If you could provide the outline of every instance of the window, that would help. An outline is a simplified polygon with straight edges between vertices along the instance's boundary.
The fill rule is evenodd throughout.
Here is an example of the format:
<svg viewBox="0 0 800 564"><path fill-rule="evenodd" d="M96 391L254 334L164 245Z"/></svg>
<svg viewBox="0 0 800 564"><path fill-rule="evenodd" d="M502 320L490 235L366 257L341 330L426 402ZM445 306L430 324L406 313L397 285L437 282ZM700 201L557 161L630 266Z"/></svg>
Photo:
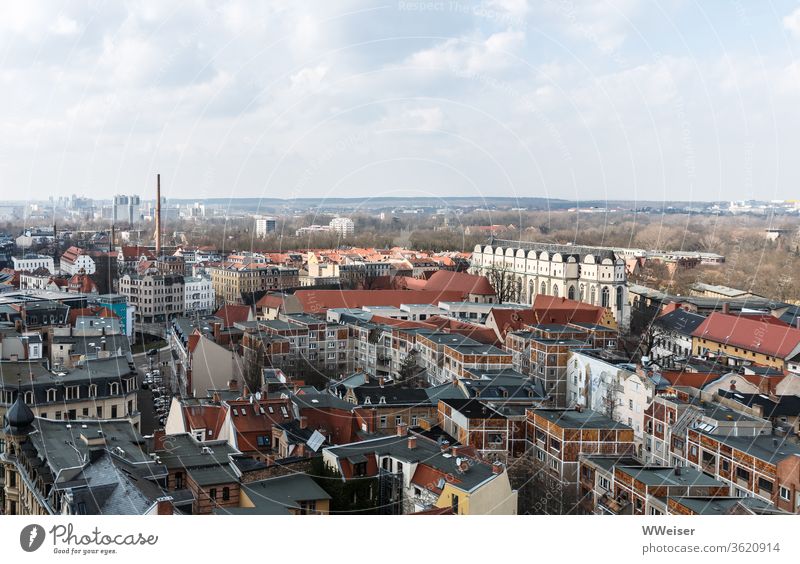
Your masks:
<svg viewBox="0 0 800 564"><path fill-rule="evenodd" d="M111 418L113 419L117 418L118 414L118 409L116 405L112 405L111 408Z"/></svg>
<svg viewBox="0 0 800 564"><path fill-rule="evenodd" d="M550 464L551 468L557 471L558 471L559 467L559 461L554 458L550 460Z"/></svg>
<svg viewBox="0 0 800 564"><path fill-rule="evenodd" d="M382 428L386 428L387 424L387 417L385 416L381 416L380 421L380 427Z"/></svg>
<svg viewBox="0 0 800 564"><path fill-rule="evenodd" d="M601 489L608 491L610 490L610 482L606 477L600 476L599 479L599 485Z"/></svg>
<svg viewBox="0 0 800 564"><path fill-rule="evenodd" d="M88 388L88 397L92 398L96 398L97 396L97 385L95 384L90 384Z"/></svg>
<svg viewBox="0 0 800 564"><path fill-rule="evenodd" d="M209 492L209 496L211 500L216 500L217 495L217 491L216 488L211 488Z"/></svg>
<svg viewBox="0 0 800 564"><path fill-rule="evenodd" d="M223 501L229 501L230 497L230 491L229 487L223 487L223 491L222 496Z"/></svg>
<svg viewBox="0 0 800 564"><path fill-rule="evenodd" d="M740 467L737 467L736 474L737 479L740 479L745 481L749 481L750 475L749 471L746 470Z"/></svg>
<svg viewBox="0 0 800 564"><path fill-rule="evenodd" d="M455 494L452 494L451 501L451 507L454 514L458 514L459 498L459 496Z"/></svg>
<svg viewBox="0 0 800 564"><path fill-rule="evenodd" d="M113 381L110 385L110 394L113 395L118 395L119 393L119 383Z"/></svg>
<svg viewBox="0 0 800 564"><path fill-rule="evenodd" d="M759 490L762 490L771 494L773 490L773 483L769 480L759 477L758 480L758 486Z"/></svg>
<svg viewBox="0 0 800 564"><path fill-rule="evenodd" d="M550 442L550 448L556 451L560 451L561 447L561 442L551 437Z"/></svg>
<svg viewBox="0 0 800 564"><path fill-rule="evenodd" d="M47 392L47 400L48 402L52 402L56 401L56 390L54 389L48 389Z"/></svg>
<svg viewBox="0 0 800 564"><path fill-rule="evenodd" d="M726 472L730 470L730 464L728 460L724 459L722 459L721 462L721 469Z"/></svg>
<svg viewBox="0 0 800 564"><path fill-rule="evenodd" d="M791 495L789 489L784 487L780 487L780 498L784 500L789 501L791 500Z"/></svg>

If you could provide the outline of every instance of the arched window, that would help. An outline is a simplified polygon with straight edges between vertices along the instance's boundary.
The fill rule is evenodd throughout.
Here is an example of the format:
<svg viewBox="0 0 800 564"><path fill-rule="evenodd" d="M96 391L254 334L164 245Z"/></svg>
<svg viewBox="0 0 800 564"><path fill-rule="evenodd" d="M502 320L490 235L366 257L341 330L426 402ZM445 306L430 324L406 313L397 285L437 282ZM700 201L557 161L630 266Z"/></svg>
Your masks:
<svg viewBox="0 0 800 564"><path fill-rule="evenodd" d="M579 289L579 301L583 302L585 298L585 286L584 284L580 284Z"/></svg>
<svg viewBox="0 0 800 564"><path fill-rule="evenodd" d="M533 302L535 291L535 285L533 280L532 279L529 283L529 296L528 296L531 303Z"/></svg>
<svg viewBox="0 0 800 564"><path fill-rule="evenodd" d="M570 285L568 291L568 299L573 300L575 299L575 290L574 286Z"/></svg>
<svg viewBox="0 0 800 564"><path fill-rule="evenodd" d="M554 284L552 288L552 295L557 297L559 294L559 288L557 284Z"/></svg>
<svg viewBox="0 0 800 564"><path fill-rule="evenodd" d="M32 391L26 391L24 394L24 400L25 404L29 406L33 405L34 401L34 395Z"/></svg>
<svg viewBox="0 0 800 564"><path fill-rule="evenodd" d="M610 293L608 287L604 287L601 292L601 303L602 307L609 307L610 297Z"/></svg>
<svg viewBox="0 0 800 564"><path fill-rule="evenodd" d="M547 293L546 290L546 283L542 281L540 289L540 294L544 294L543 295Z"/></svg>
<svg viewBox="0 0 800 564"><path fill-rule="evenodd" d="M590 297L590 303L593 305L597 304L596 303L596 290L595 286L591 286Z"/></svg>
<svg viewBox="0 0 800 564"><path fill-rule="evenodd" d="M616 304L615 304L617 309L621 310L623 306L623 289L620 285L616 289Z"/></svg>
<svg viewBox="0 0 800 564"><path fill-rule="evenodd" d="M110 390L110 395L118 395L119 393L119 383L115 382L111 382L113 383L110 383L110 387L109 392Z"/></svg>
<svg viewBox="0 0 800 564"><path fill-rule="evenodd" d="M90 398L94 398L97 397L97 385L95 384L90 384L88 388L88 394Z"/></svg>

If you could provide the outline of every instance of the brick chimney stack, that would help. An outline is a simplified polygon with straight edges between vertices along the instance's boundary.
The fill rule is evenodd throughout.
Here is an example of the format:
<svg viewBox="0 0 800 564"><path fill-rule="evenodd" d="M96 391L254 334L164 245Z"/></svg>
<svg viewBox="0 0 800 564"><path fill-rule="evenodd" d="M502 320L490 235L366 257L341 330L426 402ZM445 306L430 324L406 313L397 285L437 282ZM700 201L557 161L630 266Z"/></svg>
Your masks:
<svg viewBox="0 0 800 564"><path fill-rule="evenodd" d="M411 450L415 449L417 445L417 440L416 436L412 435L408 437L407 447Z"/></svg>
<svg viewBox="0 0 800 564"><path fill-rule="evenodd" d="M299 424L301 429L306 429L308 426L308 420L307 416L300 416L299 420Z"/></svg>
<svg viewBox="0 0 800 564"><path fill-rule="evenodd" d="M168 497L161 497L156 500L157 504L157 515L174 515L173 501L172 497L166 496Z"/></svg>
<svg viewBox="0 0 800 564"><path fill-rule="evenodd" d="M402 422L397 425L396 432L397 436L405 436L407 433L407 425L403 422Z"/></svg>

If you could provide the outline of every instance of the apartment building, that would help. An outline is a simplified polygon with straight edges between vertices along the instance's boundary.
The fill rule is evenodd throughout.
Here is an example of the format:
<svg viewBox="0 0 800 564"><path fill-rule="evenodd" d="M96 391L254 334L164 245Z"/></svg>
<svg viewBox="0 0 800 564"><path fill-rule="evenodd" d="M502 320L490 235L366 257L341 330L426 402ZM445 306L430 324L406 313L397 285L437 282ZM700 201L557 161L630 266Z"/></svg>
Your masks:
<svg viewBox="0 0 800 564"><path fill-rule="evenodd" d="M653 466L644 465L631 458L583 457L580 462L581 505L586 513L600 515L664 515L672 513L669 508L669 499L700 498L711 504L717 498L728 498L729 486L693 468Z"/></svg>
<svg viewBox="0 0 800 564"><path fill-rule="evenodd" d="M472 370L484 370L488 371L512 368L512 355L504 350L494 346L476 342L463 342L444 344L442 352L443 358L442 377L444 382L452 381L461 378L469 378Z"/></svg>
<svg viewBox="0 0 800 564"><path fill-rule="evenodd" d="M63 253L60 259L60 270L70 275L74 275L82 272L88 275L95 274L96 270L95 263L91 256L79 247L71 246Z"/></svg>
<svg viewBox="0 0 800 564"><path fill-rule="evenodd" d="M254 302L266 292L271 291L278 291L299 286L299 269L252 262L238 262L229 260L221 265L209 268L212 284L217 302L237 304Z"/></svg>
<svg viewBox="0 0 800 564"><path fill-rule="evenodd" d="M207 314L212 312L216 304L215 292L211 280L205 277L188 276L184 278L184 312L189 313L194 313Z"/></svg>
<svg viewBox="0 0 800 564"><path fill-rule="evenodd" d="M543 408L527 410L526 442L538 468L542 473L548 491L559 490L562 496L561 500L569 500L570 510L573 498L576 503L579 498L579 465L582 457L594 455L621 457L634 455L635 449L633 430L599 413L581 408L572 410Z"/></svg>
<svg viewBox="0 0 800 564"><path fill-rule="evenodd" d="M800 513L800 447L795 438L779 435L740 436L733 434L712 434L700 428L690 429L686 432L687 451L685 460L688 464L721 481L731 488L731 493L740 497L756 497L790 513Z"/></svg>
<svg viewBox="0 0 800 564"><path fill-rule="evenodd" d="M136 274L125 274L119 280L119 293L125 297L130 305L136 307L135 317L136 323L162 323L173 317L183 314L185 303L185 283L183 275L167 275L152 273L142 275Z"/></svg>
<svg viewBox="0 0 800 564"><path fill-rule="evenodd" d="M755 365L774 367L780 370L788 369L789 361L800 353L800 330L772 319L730 315L726 313L713 312L692 332L692 351L698 356L716 359L718 362L732 366Z"/></svg>
<svg viewBox="0 0 800 564"><path fill-rule="evenodd" d="M567 366L571 352L577 349L588 349L592 347L588 342L571 339L550 339L538 336L532 331L518 331L506 335L506 348L511 351L512 358L516 359L517 363L514 368L525 374L529 374L535 380L541 384L556 406L565 407L567 403Z"/></svg>
<svg viewBox="0 0 800 564"><path fill-rule="evenodd" d="M39 418L59 420L112 419L127 419L138 429L140 418L137 393L136 374L124 357L85 360L79 366L50 372L38 361L0 361L0 377L2 384L0 395L0 415L4 414L18 398Z"/></svg>
<svg viewBox="0 0 800 564"><path fill-rule="evenodd" d="M407 431L401 427L397 435L362 441L323 449L323 458L325 465L339 473L344 481L377 477L379 493L377 502L384 512L408 514L438 508L459 515L513 515L517 513L517 492L512 490L506 469L501 463L489 464L461 453L457 447L451 447Z"/></svg>
<svg viewBox="0 0 800 564"><path fill-rule="evenodd" d="M722 400L723 404L711 394L703 393L691 388L669 388L655 396L651 404L645 409L644 422L645 442L641 457L646 462L663 465L685 465L688 458L687 433L689 429L701 429L714 434L753 437L771 433L771 424L748 409L735 408L735 402Z"/></svg>
<svg viewBox="0 0 800 564"><path fill-rule="evenodd" d="M139 515L165 513L160 486L167 476L162 466L151 459L142 447L144 440L129 422L111 420L74 422L37 418L21 399L17 399L8 412L1 435L0 462L3 471L0 498L4 515L47 515L126 514ZM127 470L135 466L141 473L135 476Z"/></svg>
<svg viewBox="0 0 800 564"><path fill-rule="evenodd" d="M52 256L35 254L28 254L21 257L12 257L13 269L19 272L32 272L40 269L44 269L51 274L55 274L56 271L53 258Z"/></svg>

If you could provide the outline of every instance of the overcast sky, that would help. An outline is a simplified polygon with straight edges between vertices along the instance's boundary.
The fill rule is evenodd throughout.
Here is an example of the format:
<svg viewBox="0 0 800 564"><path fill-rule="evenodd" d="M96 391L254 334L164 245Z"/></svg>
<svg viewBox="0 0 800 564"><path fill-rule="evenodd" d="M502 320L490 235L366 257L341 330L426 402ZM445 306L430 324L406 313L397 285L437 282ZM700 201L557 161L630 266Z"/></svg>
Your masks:
<svg viewBox="0 0 800 564"><path fill-rule="evenodd" d="M44 198L49 195L137 193L150 198L156 171L169 198L415 195L545 196L570 199L707 200L798 198L800 159L800 6L797 2L533 0L366 2L353 0L218 2L6 2L0 3L0 180L3 198Z"/></svg>

